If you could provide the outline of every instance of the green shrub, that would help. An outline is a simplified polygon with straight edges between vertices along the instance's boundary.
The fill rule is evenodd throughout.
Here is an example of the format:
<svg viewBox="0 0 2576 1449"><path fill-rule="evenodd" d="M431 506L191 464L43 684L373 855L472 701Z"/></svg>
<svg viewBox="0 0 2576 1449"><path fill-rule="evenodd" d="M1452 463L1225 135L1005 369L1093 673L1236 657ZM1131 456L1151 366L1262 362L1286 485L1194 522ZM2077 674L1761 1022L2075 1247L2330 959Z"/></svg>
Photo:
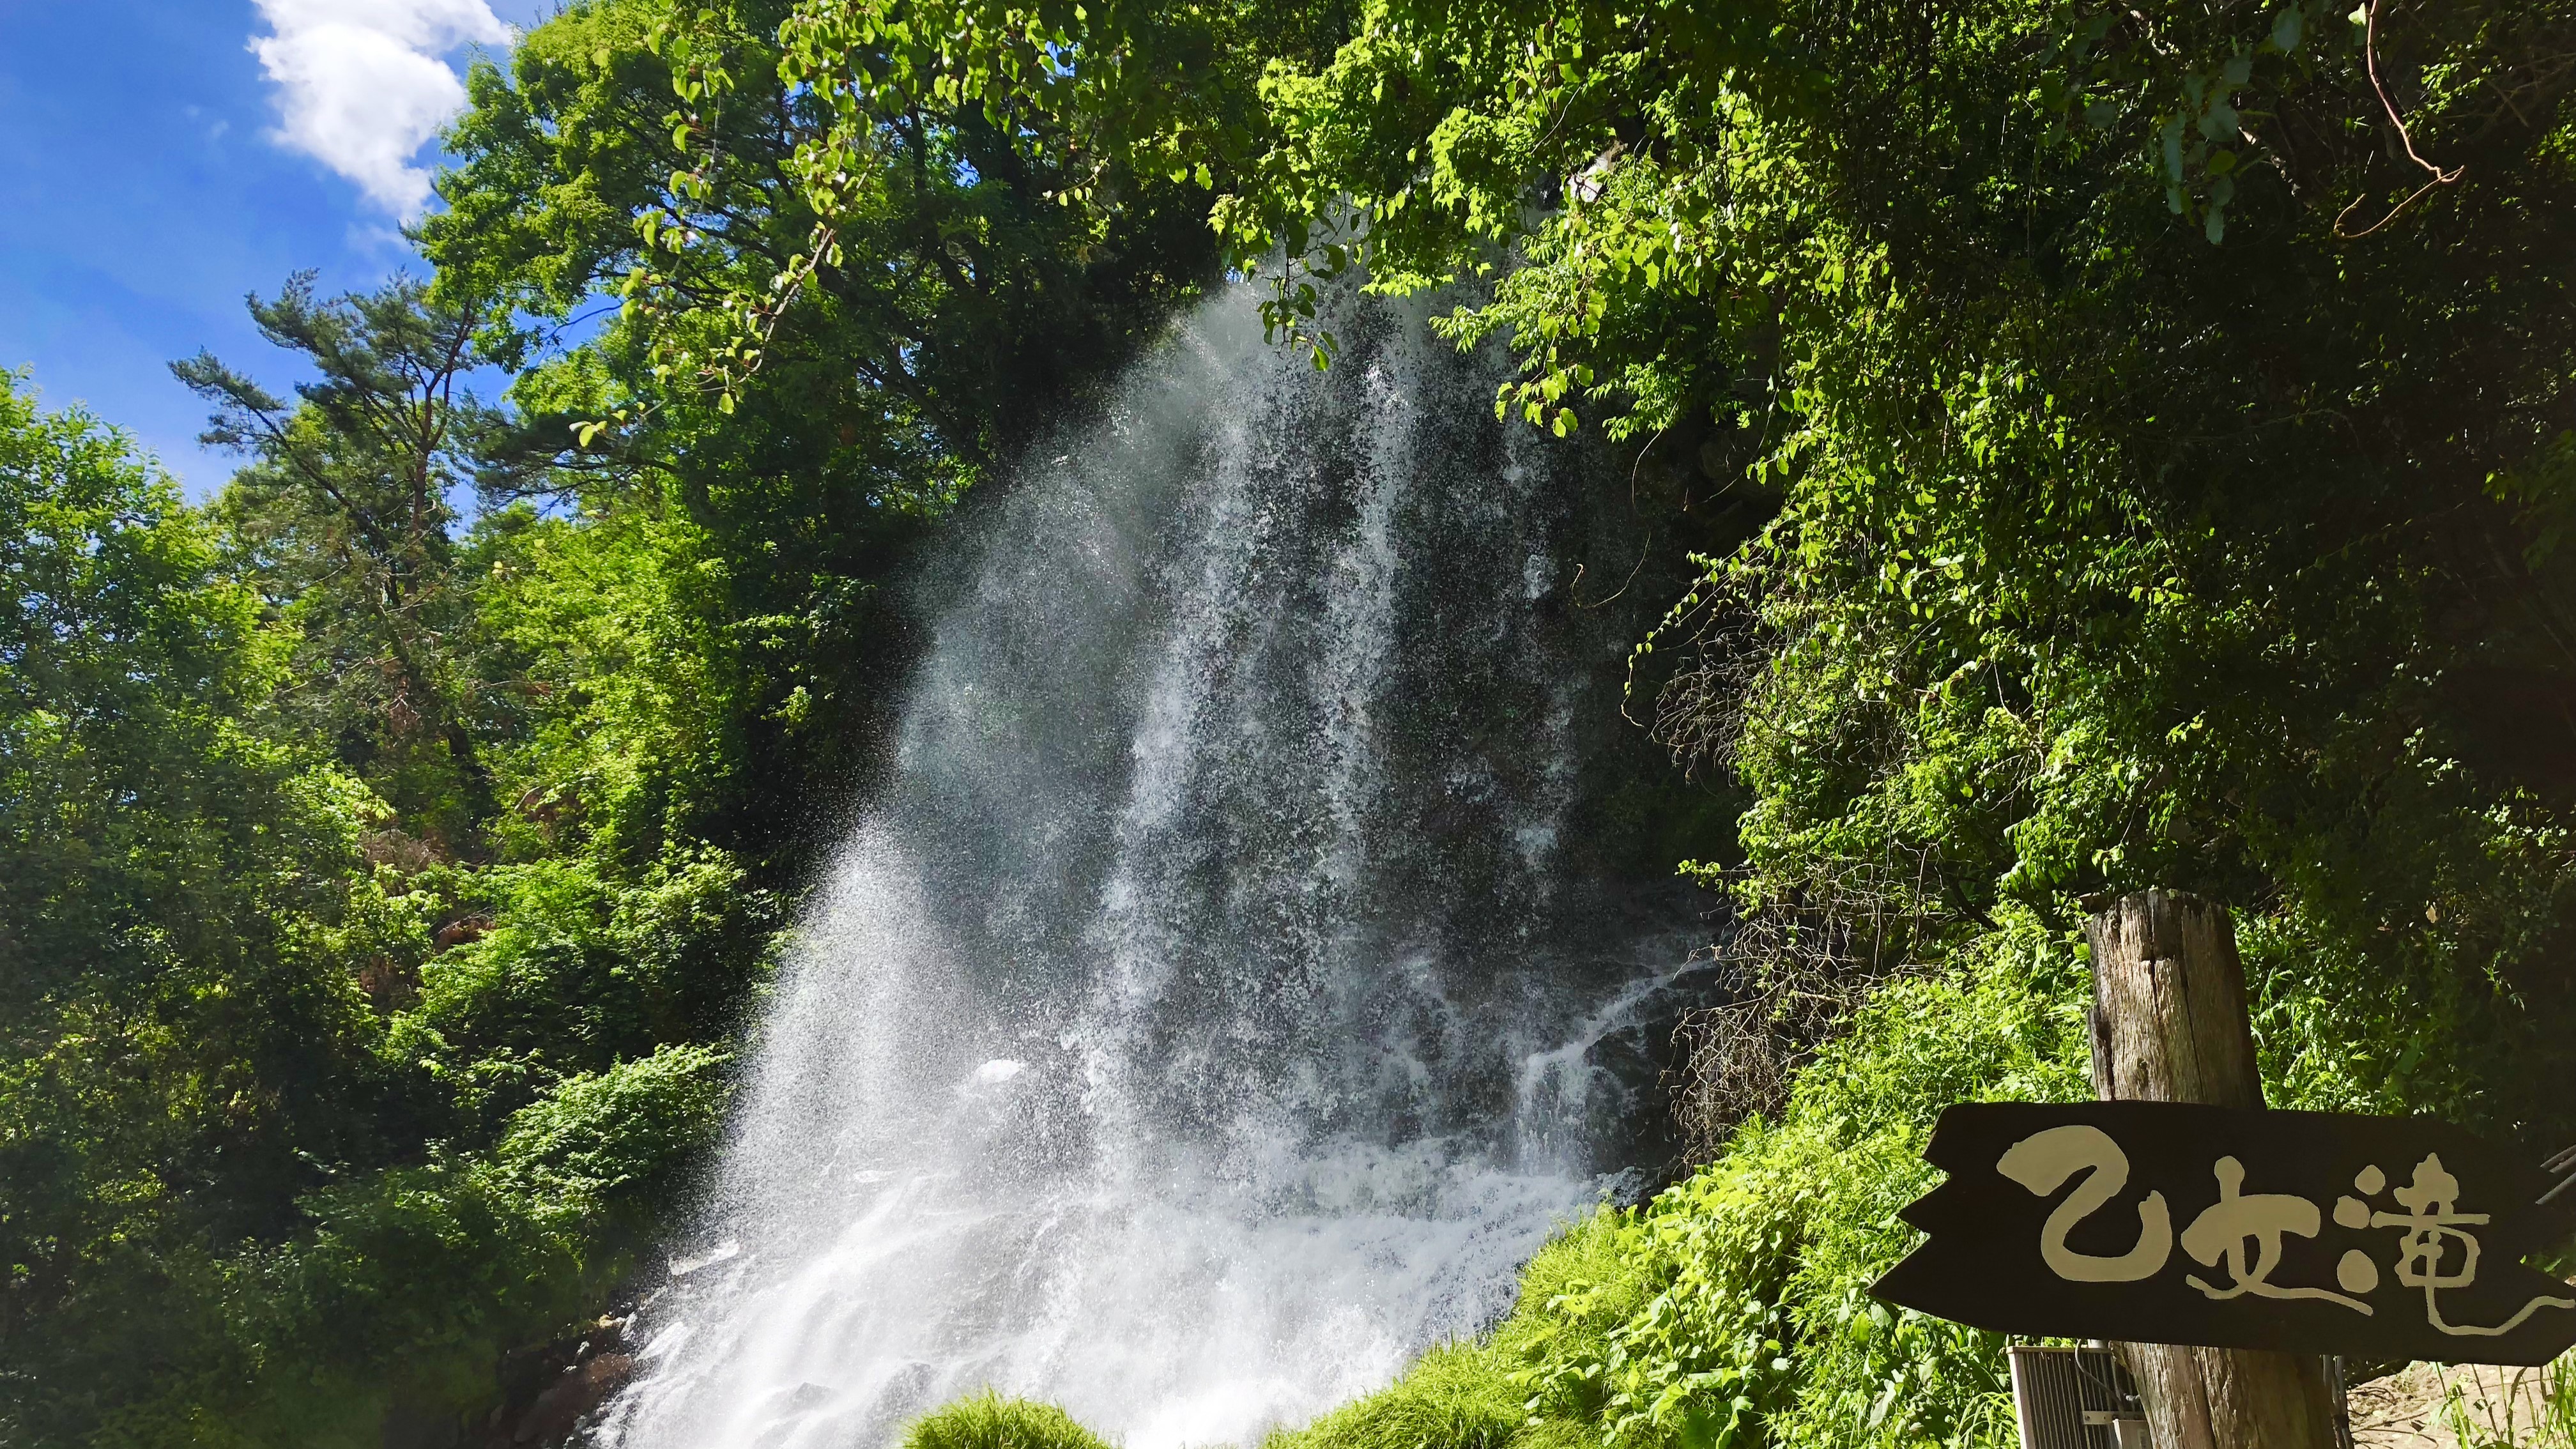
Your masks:
<svg viewBox="0 0 2576 1449"><path fill-rule="evenodd" d="M755 989L783 910L775 894L750 884L738 860L709 846L658 860L637 879L622 879L588 856L492 868L479 874L466 890L489 907L489 931L423 966L418 1003L392 1020L387 1053L425 1072L447 1100L451 1129L475 1143L560 1080L651 1055L659 1043L723 1041Z"/></svg>
<svg viewBox="0 0 2576 1449"><path fill-rule="evenodd" d="M546 1097L515 1114L495 1153L499 1165L538 1190L648 1216L671 1208L721 1128L729 1085L724 1075L731 1058L722 1051L696 1046L663 1046L647 1057L624 1062L606 1071L565 1079Z"/></svg>
<svg viewBox="0 0 2576 1449"><path fill-rule="evenodd" d="M1108 1445L1057 1406L1018 1399L1005 1399L989 1389L981 1395L958 1400L927 1415L910 1426L903 1441L904 1449L1109 1449Z"/></svg>
<svg viewBox="0 0 2576 1449"><path fill-rule="evenodd" d="M1508 1358L1486 1344L1450 1344L1432 1348L1395 1386L1332 1412L1302 1430L1274 1433L1263 1449L1506 1449L1526 1420L1521 1393L1510 1381Z"/></svg>
<svg viewBox="0 0 2576 1449"><path fill-rule="evenodd" d="M186 1444L322 1444L371 1442L388 1402L467 1412L487 1399L495 1356L506 1347L547 1338L592 1311L611 1284L632 1268L636 1246L685 1189L723 1122L729 1058L709 1048L667 1045L652 1055L565 1079L510 1117L496 1147L484 1155L433 1154L427 1162L362 1175L301 1197L302 1233L218 1259L200 1252L128 1253L100 1270L110 1301L160 1300L175 1311L151 1320L149 1340L71 1315L66 1329L144 1350L157 1376L87 1410L100 1424L90 1441L103 1449L148 1449Z"/></svg>

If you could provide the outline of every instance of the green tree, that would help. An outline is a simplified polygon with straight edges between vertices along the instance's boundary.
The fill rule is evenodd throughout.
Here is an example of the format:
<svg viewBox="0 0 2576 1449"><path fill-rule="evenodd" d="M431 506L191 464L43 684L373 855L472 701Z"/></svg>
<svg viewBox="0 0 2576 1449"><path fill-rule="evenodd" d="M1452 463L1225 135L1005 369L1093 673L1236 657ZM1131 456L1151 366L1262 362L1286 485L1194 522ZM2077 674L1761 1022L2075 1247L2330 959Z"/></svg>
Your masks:
<svg viewBox="0 0 2576 1449"><path fill-rule="evenodd" d="M210 1304L193 1298L215 1246L288 1226L294 1196L378 1149L368 1113L379 1030L348 967L368 924L355 841L372 803L363 787L312 752L262 736L252 721L286 663L260 625L258 596L226 571L217 533L125 438L79 413L42 413L22 381L0 381L0 1273L0 1438L49 1443L164 1373L182 1369Z"/></svg>
<svg viewBox="0 0 2576 1449"><path fill-rule="evenodd" d="M451 856L476 850L475 832L493 810L491 773L478 738L495 709L493 681L479 677L470 586L459 578L458 495L471 488L509 428L506 414L476 399L464 382L485 361L476 343L481 311L433 302L426 284L405 277L371 294L318 301L308 272L292 278L275 300L249 299L252 316L266 340L299 356L320 374L289 403L206 353L172 366L180 380L218 407L204 441L251 457L225 492L222 508L234 537L253 554L249 572L295 627L294 685L276 699L304 730L332 741L339 754Z"/></svg>
<svg viewBox="0 0 2576 1449"><path fill-rule="evenodd" d="M20 380L0 378L0 1441L35 1445L374 1444L390 1410L433 1416L488 1412L499 1355L590 1316L687 1194L722 1117L727 1061L725 1039L775 924L768 898L702 845L630 880L567 839L501 837L520 862L485 867L367 858L392 809L337 763L298 695L318 568L283 548L236 548L223 510L201 513L125 437L78 413L44 414ZM519 517L452 543L454 561L516 560L497 572L532 607L509 611L534 657L580 684L550 642L541 524ZM657 748L653 711L611 709L644 723L615 741L637 755ZM488 934L431 939L462 908L489 912ZM501 771L520 768L511 735L480 742ZM454 564L425 576L483 606ZM297 440L329 460L350 452L309 434ZM596 576L573 571L555 580L581 597ZM615 675L635 661L614 651L590 666ZM462 667L490 667L449 642Z"/></svg>
<svg viewBox="0 0 2576 1449"><path fill-rule="evenodd" d="M449 145L460 162L440 183L448 208L423 228L443 294L496 297L519 318L516 398L547 459L496 484L578 506L670 549L666 620L698 640L694 687L711 723L667 798L691 812L682 828L735 849L766 880L794 871L837 817L812 805L866 790L917 628L880 586L978 482L1075 408L1215 274L1215 242L1202 223L1207 194L1195 181L1156 177L1104 229L1060 202L1064 170L1032 161L1006 118L926 94L870 112L880 145L835 218L833 253L803 283L809 303L763 327L756 368L736 359L731 387L712 387L689 360L724 328L687 310L759 289L808 244L821 215L796 183L796 146L824 117L827 98L779 77L782 0L709 7L664 0L588 0L530 32L502 68L479 66ZM678 91L721 71L733 88L686 101ZM681 176L712 146L725 159L701 177Z"/></svg>

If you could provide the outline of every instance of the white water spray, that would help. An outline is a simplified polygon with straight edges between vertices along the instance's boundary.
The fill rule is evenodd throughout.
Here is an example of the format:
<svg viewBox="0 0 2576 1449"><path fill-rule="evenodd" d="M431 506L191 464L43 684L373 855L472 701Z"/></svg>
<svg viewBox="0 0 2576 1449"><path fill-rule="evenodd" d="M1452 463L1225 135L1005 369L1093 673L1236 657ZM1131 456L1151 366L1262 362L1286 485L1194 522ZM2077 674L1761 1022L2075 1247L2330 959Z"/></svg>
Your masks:
<svg viewBox="0 0 2576 1449"><path fill-rule="evenodd" d="M1053 1400L1129 1449L1242 1443L1386 1383L1423 1347L1477 1330L1508 1305L1516 1266L1612 1187L1634 1145L1622 1128L1656 1107L1650 1024L1673 1007L1690 920L1604 879L1565 844L1586 829L1584 733L1618 729L1607 692L1624 637L1560 604L1587 496L1575 454L1491 422L1491 378L1400 318L1350 308L1344 359L1324 377L1263 344L1243 297L1226 296L1135 372L1102 422L1066 439L973 528L980 552L950 565L890 786L846 846L777 990L700 1249L648 1313L640 1381L612 1405L599 1437L621 1449L877 1449L924 1409L984 1387Z"/></svg>

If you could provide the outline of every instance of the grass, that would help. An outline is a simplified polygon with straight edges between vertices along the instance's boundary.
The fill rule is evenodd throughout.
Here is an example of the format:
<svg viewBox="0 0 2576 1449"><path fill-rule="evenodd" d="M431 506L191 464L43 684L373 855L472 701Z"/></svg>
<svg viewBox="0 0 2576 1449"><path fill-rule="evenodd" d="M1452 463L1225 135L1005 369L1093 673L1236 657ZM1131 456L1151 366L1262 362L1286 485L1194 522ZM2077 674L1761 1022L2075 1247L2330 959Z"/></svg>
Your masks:
<svg viewBox="0 0 2576 1449"><path fill-rule="evenodd" d="M2442 1421L2461 1449L2576 1449L2576 1354L2569 1354L2544 1367L2499 1370L2492 1392L2482 1374L2464 1383L2444 1373L2445 1393L2440 1410Z"/></svg>
<svg viewBox="0 0 2576 1449"><path fill-rule="evenodd" d="M914 1422L904 1435L904 1449L1111 1449L1105 1442L1056 1405L1004 1398L989 1389L981 1395L955 1401Z"/></svg>
<svg viewBox="0 0 2576 1449"><path fill-rule="evenodd" d="M1485 1346L1453 1343L1429 1350L1397 1383L1386 1390L1333 1411L1300 1430L1276 1432L1265 1441L1266 1449L1505 1449L1526 1419L1522 1391L1514 1389Z"/></svg>

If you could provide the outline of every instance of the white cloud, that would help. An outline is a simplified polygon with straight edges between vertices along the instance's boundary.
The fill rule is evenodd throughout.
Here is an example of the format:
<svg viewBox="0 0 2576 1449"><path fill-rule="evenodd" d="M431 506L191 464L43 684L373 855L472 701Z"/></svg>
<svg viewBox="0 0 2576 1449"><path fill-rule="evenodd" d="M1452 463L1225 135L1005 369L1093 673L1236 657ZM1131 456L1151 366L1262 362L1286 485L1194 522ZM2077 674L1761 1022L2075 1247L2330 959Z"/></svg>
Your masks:
<svg viewBox="0 0 2576 1449"><path fill-rule="evenodd" d="M415 160L418 152L465 103L464 85L444 57L468 43L505 44L513 32L494 15L487 0L256 0L273 33L252 38L250 46L279 90L281 125L275 139L314 157L361 187L372 200L396 217L416 217L430 200L430 176Z"/></svg>

